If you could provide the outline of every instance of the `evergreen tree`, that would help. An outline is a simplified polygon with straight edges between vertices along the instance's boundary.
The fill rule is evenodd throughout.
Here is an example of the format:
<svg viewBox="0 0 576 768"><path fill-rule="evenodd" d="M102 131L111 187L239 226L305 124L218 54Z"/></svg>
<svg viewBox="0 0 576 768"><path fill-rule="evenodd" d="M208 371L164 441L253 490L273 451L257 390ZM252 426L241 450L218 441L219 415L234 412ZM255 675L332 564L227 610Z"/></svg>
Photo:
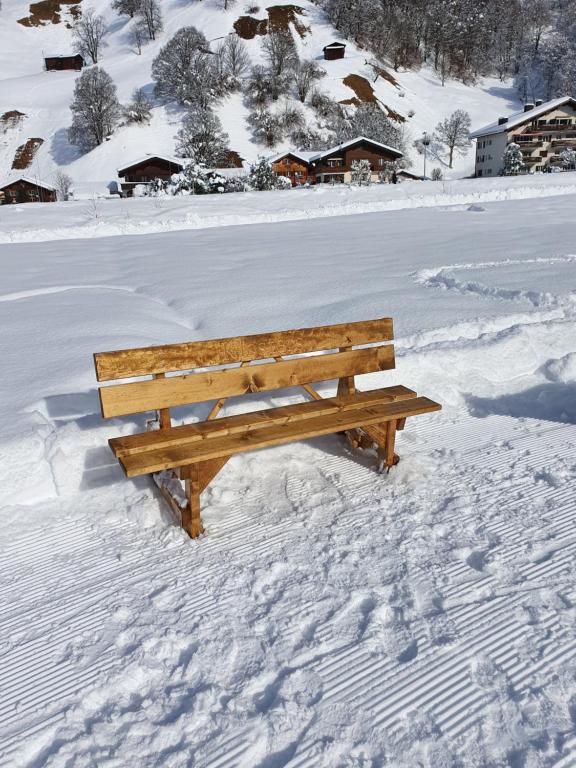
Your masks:
<svg viewBox="0 0 576 768"><path fill-rule="evenodd" d="M512 141L507 147L503 157L503 175L517 175L523 173L526 169L523 159L520 146Z"/></svg>
<svg viewBox="0 0 576 768"><path fill-rule="evenodd" d="M284 177L280 177L273 171L270 162L261 156L256 163L251 166L248 178L248 183L251 188L258 191L265 191L286 188L291 185L289 180Z"/></svg>
<svg viewBox="0 0 576 768"><path fill-rule="evenodd" d="M566 147L560 154L561 163L564 170L574 170L576 167L576 151L570 147Z"/></svg>

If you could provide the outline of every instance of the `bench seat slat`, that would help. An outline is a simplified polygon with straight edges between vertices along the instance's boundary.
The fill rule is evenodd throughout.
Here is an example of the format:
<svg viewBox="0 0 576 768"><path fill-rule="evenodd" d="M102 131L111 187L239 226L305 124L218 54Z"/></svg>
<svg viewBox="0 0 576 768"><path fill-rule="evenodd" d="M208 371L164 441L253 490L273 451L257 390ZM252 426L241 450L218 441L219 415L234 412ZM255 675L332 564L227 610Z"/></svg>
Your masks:
<svg viewBox="0 0 576 768"><path fill-rule="evenodd" d="M395 363L393 345L388 345L322 355L317 355L222 370L197 373L103 387L99 390L102 412L105 418L174 407L221 398L236 396L252 392L258 392L284 388L321 381L391 369Z"/></svg>
<svg viewBox="0 0 576 768"><path fill-rule="evenodd" d="M229 416L212 421L186 425L169 429L159 430L114 438L109 441L110 447L118 458L174 445L186 445L197 441L257 430L277 424L300 421L345 410L352 410L364 408L369 405L416 398L416 392L403 386L399 385L363 392L357 392L351 396L335 397L322 400L295 404Z"/></svg>
<svg viewBox="0 0 576 768"><path fill-rule="evenodd" d="M371 405L362 408L323 415L307 420L277 424L257 430L197 441L190 444L156 449L121 457L120 461L128 477L136 476L181 467L198 462L304 439L360 427L364 424L376 424L440 410L440 405L425 397L417 397L403 401Z"/></svg>
<svg viewBox="0 0 576 768"><path fill-rule="evenodd" d="M374 320L284 331L237 337L105 352L94 354L96 372L98 381L105 381L229 364L239 362L302 354L309 352L377 343L393 340L393 323L391 317Z"/></svg>

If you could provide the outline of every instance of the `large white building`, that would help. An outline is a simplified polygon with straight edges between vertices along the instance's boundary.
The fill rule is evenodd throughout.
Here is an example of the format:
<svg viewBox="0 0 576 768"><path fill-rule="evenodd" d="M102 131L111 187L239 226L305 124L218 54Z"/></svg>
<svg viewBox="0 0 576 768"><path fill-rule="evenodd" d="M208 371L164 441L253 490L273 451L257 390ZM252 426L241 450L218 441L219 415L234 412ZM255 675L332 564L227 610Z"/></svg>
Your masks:
<svg viewBox="0 0 576 768"><path fill-rule="evenodd" d="M496 122L472 132L470 137L476 140L475 176L480 177L499 175L503 167L503 156L508 144L514 142L520 146L525 164L528 172L544 171L560 164L560 153L567 147L576 148L576 100L568 95L547 102L537 101L533 104L526 104L523 111L501 118Z"/></svg>

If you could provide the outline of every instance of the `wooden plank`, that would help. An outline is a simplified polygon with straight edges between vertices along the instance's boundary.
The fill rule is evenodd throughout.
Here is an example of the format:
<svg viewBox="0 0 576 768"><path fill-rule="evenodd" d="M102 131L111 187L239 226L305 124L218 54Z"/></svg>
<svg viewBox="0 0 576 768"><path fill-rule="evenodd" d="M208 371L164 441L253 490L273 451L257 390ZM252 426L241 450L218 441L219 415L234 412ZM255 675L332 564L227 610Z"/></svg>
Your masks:
<svg viewBox="0 0 576 768"><path fill-rule="evenodd" d="M120 461L127 475L131 477L194 463L291 442L298 440L347 430L358 426L376 424L409 416L414 416L440 410L442 406L424 397L418 397L409 400L369 406L361 409L343 411L334 414L324 415L309 420L276 425L259 430L199 441L183 446L173 446L123 457Z"/></svg>
<svg viewBox="0 0 576 768"><path fill-rule="evenodd" d="M290 359L281 362L265 363L244 368L237 367L224 370L170 377L99 388L102 414L105 418L155 410L245 394L285 388L313 382L334 379L355 374L362 374L394 368L394 348L389 345L355 350L347 352Z"/></svg>
<svg viewBox="0 0 576 768"><path fill-rule="evenodd" d="M339 379L337 393L339 396L350 395L354 394L355 390L355 381L354 376L347 376ZM341 347L339 351L343 352L347 351L351 348L347 347Z"/></svg>
<svg viewBox="0 0 576 768"><path fill-rule="evenodd" d="M393 340L393 323L391 317L373 320L244 336L193 342L96 353L94 357L97 379L103 381L222 365L238 362L266 359L286 355L296 355L308 352L334 349L345 346L355 346Z"/></svg>
<svg viewBox="0 0 576 768"><path fill-rule="evenodd" d="M179 476L184 480L189 479L194 470L193 467L198 466L198 480L200 492L203 492L210 483L227 463L230 457L227 456L202 462L196 465L186 466L179 469Z"/></svg>
<svg viewBox="0 0 576 768"><path fill-rule="evenodd" d="M171 429L172 425L170 409L160 409L158 412L158 418L160 429ZM165 378L165 373L155 374L154 378Z"/></svg>
<svg viewBox="0 0 576 768"><path fill-rule="evenodd" d="M261 429L276 424L281 424L338 412L340 410L349 410L363 408L371 404L385 403L395 400L404 400L416 397L416 392L400 385L363 392L356 392L353 397L336 398L327 398L317 402L307 402L230 416L215 421L198 423L175 427L168 433L158 430L110 439L109 444L116 456L120 457L175 445L185 445L196 441Z"/></svg>

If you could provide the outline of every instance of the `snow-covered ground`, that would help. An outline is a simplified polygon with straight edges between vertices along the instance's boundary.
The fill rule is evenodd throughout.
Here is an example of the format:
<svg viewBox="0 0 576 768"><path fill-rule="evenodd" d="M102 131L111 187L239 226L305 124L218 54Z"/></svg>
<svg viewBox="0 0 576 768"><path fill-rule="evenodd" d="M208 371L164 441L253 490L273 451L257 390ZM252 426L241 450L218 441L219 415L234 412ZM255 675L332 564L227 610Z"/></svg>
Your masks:
<svg viewBox="0 0 576 768"><path fill-rule="evenodd" d="M389 210L378 189L217 197L222 222L279 211L276 222L192 230L187 215L213 216L212 200L154 201L101 202L97 227L81 218L80 203L13 207L2 213L0 339L2 419L0 433L0 766L14 768L154 767L297 768L528 768L576 765L576 535L576 249L574 237L575 190L568 176L483 183L493 203L465 183L433 201L439 187L406 185L392 194L415 196L410 210ZM395 317L398 369L359 381L364 388L400 382L443 403L443 412L413 420L399 438L400 464L388 477L374 473L372 457L352 455L337 435L233 458L203 497L207 536L193 542L173 523L147 479L127 481L107 450L106 438L142 427L142 418L101 421L91 356L93 351L387 316ZM316 210L317 219L282 222L290 208ZM140 230L120 228L118 211L132 212ZM287 391L261 402L290 402L298 396ZM341 215L320 213L323 205L339 205ZM381 206L378 213L361 213L363 204ZM155 224L171 216L173 232Z"/></svg>
<svg viewBox="0 0 576 768"><path fill-rule="evenodd" d="M102 145L83 156L68 140L67 133L71 120L70 105L78 72L43 72L43 54L69 54L72 44L69 13L63 5L61 23L29 28L17 22L27 14L27 5L19 0L3 0L0 16L0 115L13 110L25 113L21 125L0 134L0 183L6 176L17 176L10 170L16 149L30 138L42 138L43 142L26 174L45 182L52 181L57 168L64 171L78 184L103 179L102 190L109 181L117 180L117 168L146 154L172 155L177 147L175 139L185 111L177 105L155 103L150 125L122 126ZM430 70L394 73L395 84L380 77L374 82L374 71L366 64L371 55L348 42L345 60L323 62L322 48L340 37L318 7L310 0L303 0L296 5L303 10L302 22L311 29L303 38L293 32L300 57L320 60L328 75L320 82L321 88L337 100L349 100L355 93L342 82L350 74L360 75L370 81L377 99L388 108L404 117L410 145L426 131L432 133L438 122L458 107L470 112L473 128L520 108L518 97L511 85L490 77L471 87L449 80L444 87ZM161 0L164 28L156 41L147 43L139 57L129 42L130 19L115 14L108 0L90 0L89 5L105 17L107 32L98 65L109 73L117 86L119 101L129 103L134 88L144 88L148 97L152 98L151 64L161 48L181 27L194 25L213 43L232 32L236 20L246 13L247 5L234 3L225 11L222 0ZM218 104L217 111L230 138L230 146L250 163L261 154L268 155L293 147L288 139L273 150L253 142L248 117L249 111L238 93ZM434 165L442 167L446 175L466 176L474 172L474 153L472 149L466 156L456 156L453 172L438 160L430 159L428 173ZM245 42L253 64L262 62L262 36ZM422 161L410 146L415 172L422 173ZM263 6L255 14L257 18L267 18ZM308 106L305 111L309 122L314 118Z"/></svg>
<svg viewBox="0 0 576 768"><path fill-rule="evenodd" d="M0 242L27 242L134 234L148 234L170 231L298 220L429 207L448 207L452 210L496 201L538 198L576 193L576 172L539 174L528 177L479 179L432 182L404 182L396 185L378 184L367 187L322 185L265 194L254 192L227 194L224 203L220 196L164 197L151 200L134 198L122 200L106 193L97 193L98 185L86 184L78 191L77 199L64 205L29 204L5 206L0 213Z"/></svg>

